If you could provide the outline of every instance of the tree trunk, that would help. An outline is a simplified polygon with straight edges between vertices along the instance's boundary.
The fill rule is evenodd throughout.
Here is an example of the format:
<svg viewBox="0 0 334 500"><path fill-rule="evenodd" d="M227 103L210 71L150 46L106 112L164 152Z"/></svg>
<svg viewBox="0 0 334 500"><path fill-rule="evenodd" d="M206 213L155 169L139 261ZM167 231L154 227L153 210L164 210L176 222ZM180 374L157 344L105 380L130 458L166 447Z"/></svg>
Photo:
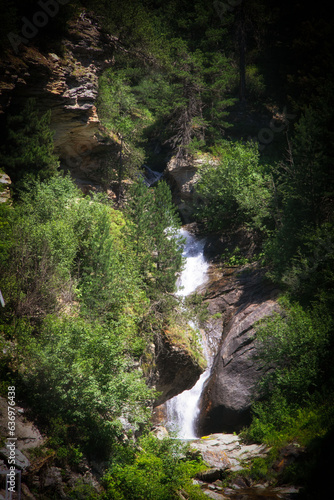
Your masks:
<svg viewBox="0 0 334 500"><path fill-rule="evenodd" d="M117 203L120 204L122 198L123 192L122 194L122 189L123 169L123 136L120 136L121 142L120 155L119 160L118 179L118 188L117 199Z"/></svg>
<svg viewBox="0 0 334 500"><path fill-rule="evenodd" d="M237 27L237 37L239 52L239 99L241 103L245 103L246 99L246 23L245 18L244 7L242 3L239 11Z"/></svg>
<svg viewBox="0 0 334 500"><path fill-rule="evenodd" d="M244 27L241 28L239 43L240 57L240 70L239 96L240 102L245 102L246 100L246 66L245 62L246 44L246 39L245 34Z"/></svg>

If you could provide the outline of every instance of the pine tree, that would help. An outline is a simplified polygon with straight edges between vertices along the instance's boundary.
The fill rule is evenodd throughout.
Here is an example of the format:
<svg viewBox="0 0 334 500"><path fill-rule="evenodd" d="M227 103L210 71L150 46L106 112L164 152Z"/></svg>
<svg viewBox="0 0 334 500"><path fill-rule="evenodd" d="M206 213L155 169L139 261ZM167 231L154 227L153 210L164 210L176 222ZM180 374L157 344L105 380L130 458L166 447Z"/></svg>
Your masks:
<svg viewBox="0 0 334 500"><path fill-rule="evenodd" d="M130 236L139 267L147 286L151 293L162 292L174 292L177 272L181 269L182 259L182 240L178 235L179 221L171 198L171 194L167 184L163 181L159 183L155 189L148 189L139 179L132 188L131 199L127 208L128 216L131 222L130 226Z"/></svg>
<svg viewBox="0 0 334 500"><path fill-rule="evenodd" d="M179 222L174 205L173 206L170 189L165 181L160 181L155 189L154 206L154 210L152 220L153 235L155 246L156 255L155 259L156 267L156 285L161 291L168 292L173 292L175 288L176 276L180 270L182 263L182 241L178 235Z"/></svg>
<svg viewBox="0 0 334 500"><path fill-rule="evenodd" d="M51 112L49 111L41 116L36 107L36 103L35 99L28 99L26 104L21 113L14 115L8 116L8 132L6 146L0 156L0 161L3 168L10 176L14 182L22 180L27 174L31 174L37 177L41 180L45 180L53 176L57 172L58 162L56 157L53 153L54 146L52 133L49 127L50 122Z"/></svg>

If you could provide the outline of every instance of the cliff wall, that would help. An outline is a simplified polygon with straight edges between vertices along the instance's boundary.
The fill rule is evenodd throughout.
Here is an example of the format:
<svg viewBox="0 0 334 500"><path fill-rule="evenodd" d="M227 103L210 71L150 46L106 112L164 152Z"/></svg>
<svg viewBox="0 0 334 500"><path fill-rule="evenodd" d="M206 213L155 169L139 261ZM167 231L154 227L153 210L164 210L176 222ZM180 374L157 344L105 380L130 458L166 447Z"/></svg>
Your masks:
<svg viewBox="0 0 334 500"><path fill-rule="evenodd" d="M118 161L119 147L117 137L107 133L101 124L96 107L98 92L98 79L104 69L113 64L113 43L111 37L105 34L96 20L84 13L70 23L67 37L61 40L55 47L53 52L48 52L34 46L32 41L27 45L21 44L19 55L9 49L0 59L0 120L3 130L6 125L6 113L11 112L19 112L27 99L32 97L36 99L36 105L41 112L51 110L51 127L54 133L55 153L59 156L62 170L69 171L78 184L84 191L99 186L104 183L108 166Z"/></svg>

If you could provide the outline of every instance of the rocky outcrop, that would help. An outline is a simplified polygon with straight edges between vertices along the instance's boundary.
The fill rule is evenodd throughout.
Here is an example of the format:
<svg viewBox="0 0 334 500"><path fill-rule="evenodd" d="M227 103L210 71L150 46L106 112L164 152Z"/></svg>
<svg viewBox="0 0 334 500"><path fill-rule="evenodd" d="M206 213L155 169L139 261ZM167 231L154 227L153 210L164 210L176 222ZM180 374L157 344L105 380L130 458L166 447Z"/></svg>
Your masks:
<svg viewBox="0 0 334 500"><path fill-rule="evenodd" d="M174 156L169 162L164 172L164 174L171 187L174 202L178 208L184 223L188 223L194 220L192 216L197 203L200 201L195 192L195 185L198 181L200 177L198 170L200 166L206 163L214 164L214 159L206 155L195 157L190 155L184 158L178 158Z"/></svg>
<svg viewBox="0 0 334 500"><path fill-rule="evenodd" d="M155 407L161 405L169 399L184 391L193 387L204 370L204 366L200 359L196 359L189 350L178 342L172 341L163 331L161 335L156 341L156 353L155 362L156 366L155 379L155 385L156 389L160 394L155 403Z"/></svg>
<svg viewBox="0 0 334 500"><path fill-rule="evenodd" d="M210 376L202 394L200 418L198 424L198 431L200 435L216 432L229 432L238 431L250 421L250 406L256 395L257 383L263 374L263 365L256 355L257 351L257 343L253 324L279 310L276 300L278 290L265 279L264 272L252 266L247 266L241 273L232 268L213 272L210 284L206 286L205 299L210 313L215 316L220 316L219 320L222 324L222 335L218 339L217 326L214 330L216 336L215 341L218 345Z"/></svg>
<svg viewBox="0 0 334 500"><path fill-rule="evenodd" d="M245 462L252 460L259 457L263 458L267 456L269 449L264 445L253 444L251 445L242 444L239 436L232 434L225 434L217 433L199 439L192 442L190 446L192 450L197 450L202 457L205 463L210 467L209 471L204 473L207 480L209 472L213 473L213 469L218 470L221 472L225 470L236 472L245 468Z"/></svg>
<svg viewBox="0 0 334 500"><path fill-rule="evenodd" d="M203 492L210 498L221 500L232 498L240 500L246 500L256 498L269 498L273 500L285 499L290 500L298 497L299 487L291 486L277 486L277 473L282 473L283 469L299 460L306 451L296 443L288 445L281 453L277 460L272 466L272 475L274 479L270 482L271 477L268 472L268 480L260 482L256 481L250 472L254 459L266 458L271 449L262 444L244 444L239 436L234 434L224 434L216 433L193 441L190 445L193 454L201 456L208 468L202 472L197 474L196 484L200 486Z"/></svg>
<svg viewBox="0 0 334 500"><path fill-rule="evenodd" d="M62 40L61 45L52 52L43 51L32 44L22 47L19 56L9 51L0 58L0 118L8 111L19 112L27 98L36 97L38 109L42 111L51 110L51 127L54 132L55 153L59 156L63 168L70 171L73 177L86 187L95 183L101 184L106 176L106 165L114 159L116 163L119 147L117 137L109 136L101 125L96 108L96 103L98 92L98 79L104 69L112 65L112 55L113 47L112 40L103 33L98 23L84 13L70 24L67 38Z"/></svg>
<svg viewBox="0 0 334 500"><path fill-rule="evenodd" d="M60 468L55 457L56 453L48 447L47 437L43 436L33 422L27 418L25 409L18 406L14 407L15 412L15 439L10 439L8 424L8 404L5 398L0 397L0 499L5 497L5 474L9 472L15 452L15 459L16 477L15 482L17 487L19 474L21 479L21 499L26 500L40 500L48 498L69 498L68 492L72 491L76 497L76 488L80 491L85 487L95 498L101 491L101 487L97 479L101 474L97 469L99 464L93 464L89 465L87 461L83 459L76 465L74 471L68 466Z"/></svg>
<svg viewBox="0 0 334 500"><path fill-rule="evenodd" d="M44 440L38 429L27 419L23 408L16 406L15 409L15 436L16 438L15 449L22 451L29 449L35 448L43 444ZM9 437L8 422L8 406L7 402L4 398L0 397L0 435L4 437Z"/></svg>

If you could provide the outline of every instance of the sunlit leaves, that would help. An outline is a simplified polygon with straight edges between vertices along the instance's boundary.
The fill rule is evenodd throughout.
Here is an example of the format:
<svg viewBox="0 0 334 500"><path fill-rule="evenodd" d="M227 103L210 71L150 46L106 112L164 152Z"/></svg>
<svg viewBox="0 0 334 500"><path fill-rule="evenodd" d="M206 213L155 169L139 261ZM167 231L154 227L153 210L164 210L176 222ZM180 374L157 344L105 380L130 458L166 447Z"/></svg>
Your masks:
<svg viewBox="0 0 334 500"><path fill-rule="evenodd" d="M271 196L268 179L259 162L259 154L254 144L231 143L225 142L222 146L215 149L215 157L200 169L200 179L196 187L196 191L202 201L197 213L200 218L205 220L208 227L212 229L230 228L238 224L247 224L258 229L262 229L266 218L270 216L269 205Z"/></svg>

